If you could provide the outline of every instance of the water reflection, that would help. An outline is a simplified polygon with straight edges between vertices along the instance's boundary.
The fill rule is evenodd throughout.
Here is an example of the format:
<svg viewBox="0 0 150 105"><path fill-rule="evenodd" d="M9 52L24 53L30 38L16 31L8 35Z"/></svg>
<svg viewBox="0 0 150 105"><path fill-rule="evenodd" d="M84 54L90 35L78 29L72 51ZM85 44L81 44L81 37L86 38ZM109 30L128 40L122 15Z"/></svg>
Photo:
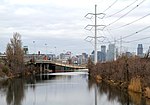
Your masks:
<svg viewBox="0 0 150 105"><path fill-rule="evenodd" d="M25 96L25 91L24 93L25 89L24 84L24 80L22 79L18 79L14 80L9 80L2 83L1 91L2 89L3 91L3 93L6 94L6 99L7 105L21 105L22 101L23 100Z"/></svg>
<svg viewBox="0 0 150 105"><path fill-rule="evenodd" d="M35 86L34 84L36 83L36 79L33 75L32 77L26 78L9 79L9 80L1 82L0 85L0 89L1 93L0 94L6 95L6 98L7 105L18 105L22 105L22 101L24 100L25 96L25 92L28 88L32 88L30 89L35 90ZM27 84L32 84L30 85L29 86L29 87L24 86ZM4 104L2 105L6 105L6 103ZM0 102L1 104L1 99Z"/></svg>
<svg viewBox="0 0 150 105"><path fill-rule="evenodd" d="M1 82L0 87L0 101L1 105L53 105L148 105L150 102L149 100L143 99L141 95L130 92L123 92L123 91L119 89L102 82L102 83L97 84L91 79L88 80L88 76L87 73L67 73L69 74L43 75L34 76L30 77L21 79L16 79L10 80L3 82Z"/></svg>
<svg viewBox="0 0 150 105"><path fill-rule="evenodd" d="M104 95L108 96L107 97L107 101L105 102L108 102L113 103L117 101L119 105L150 105L149 102L150 100L147 99L147 101L144 97L143 98L141 94L132 92L131 91L127 92L124 91L120 89L109 85L104 82L98 83L97 83L91 79L90 81L89 79L89 89L91 89L95 87L95 89L97 89L95 93L95 94L99 94L100 96L100 97ZM96 99L97 102L94 102L97 104L99 100L100 99ZM94 97L97 98L97 96ZM100 103L99 105L101 105Z"/></svg>

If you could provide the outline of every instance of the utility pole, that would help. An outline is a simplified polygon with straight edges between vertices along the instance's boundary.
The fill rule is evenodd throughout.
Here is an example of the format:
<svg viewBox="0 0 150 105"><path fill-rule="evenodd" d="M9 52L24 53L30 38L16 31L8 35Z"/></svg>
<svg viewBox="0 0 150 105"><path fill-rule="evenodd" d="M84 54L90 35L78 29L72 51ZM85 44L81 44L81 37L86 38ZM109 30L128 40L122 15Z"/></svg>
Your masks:
<svg viewBox="0 0 150 105"><path fill-rule="evenodd" d="M95 105L97 105L97 84L95 84Z"/></svg>
<svg viewBox="0 0 150 105"><path fill-rule="evenodd" d="M95 5L95 47L94 45L95 49L94 55L94 59L95 63L94 61L95 65L97 62L97 16L96 11L97 13L96 8L97 10L97 5Z"/></svg>
<svg viewBox="0 0 150 105"><path fill-rule="evenodd" d="M98 37L97 37L97 33L98 27L100 27L102 28L98 30L102 30L107 26L105 25L97 25L97 17L101 19L103 19L105 15L104 13L97 13L97 5L95 5L95 13L94 14L92 13L88 13L85 17L88 19L92 19L93 16L95 16L95 25L88 25L84 28L90 31L91 31L94 26L95 30L95 36L94 37L90 36L87 37L92 38L94 38L94 62L96 65L97 61L97 38L100 38ZM90 15L91 15L91 17L87 17ZM88 29L86 28L90 27L90 29ZM98 15L100 16L102 17L98 17Z"/></svg>

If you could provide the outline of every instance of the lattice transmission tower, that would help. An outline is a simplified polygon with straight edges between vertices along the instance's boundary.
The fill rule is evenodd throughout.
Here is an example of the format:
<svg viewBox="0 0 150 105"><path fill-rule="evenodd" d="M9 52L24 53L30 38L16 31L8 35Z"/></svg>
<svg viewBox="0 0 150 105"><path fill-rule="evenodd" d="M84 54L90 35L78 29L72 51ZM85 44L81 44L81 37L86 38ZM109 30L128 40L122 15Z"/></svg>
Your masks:
<svg viewBox="0 0 150 105"><path fill-rule="evenodd" d="M97 22L97 18L102 19L106 16L105 15L104 13L97 13L97 5L95 5L95 13L89 13L84 16L88 19L92 19L94 15L95 23L94 25L87 25L85 28L85 29L91 31L94 27L95 29L95 36L89 36L84 39L87 40L89 38L94 39L94 62L96 65L97 61L97 46L98 38L104 38L106 38L104 36L100 36L98 37L97 34L98 29L99 30L103 31L103 29L107 26L105 25L98 25Z"/></svg>

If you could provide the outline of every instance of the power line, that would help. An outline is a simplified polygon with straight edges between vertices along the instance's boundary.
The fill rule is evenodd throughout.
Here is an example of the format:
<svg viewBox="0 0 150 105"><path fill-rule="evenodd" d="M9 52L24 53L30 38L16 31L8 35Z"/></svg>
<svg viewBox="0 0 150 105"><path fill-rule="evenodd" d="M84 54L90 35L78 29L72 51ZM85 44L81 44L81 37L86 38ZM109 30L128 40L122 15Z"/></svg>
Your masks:
<svg viewBox="0 0 150 105"><path fill-rule="evenodd" d="M138 41L142 40L149 39L150 37L146 37L142 38L130 41L124 41L124 43L129 43Z"/></svg>
<svg viewBox="0 0 150 105"><path fill-rule="evenodd" d="M115 0L110 6L103 11L103 13L110 9L114 4L115 6L115 2L116 4L118 0Z"/></svg>
<svg viewBox="0 0 150 105"><path fill-rule="evenodd" d="M135 20L131 22L121 26L115 28L112 30L117 29L122 28L132 24L140 20L149 16L150 14L150 13L146 15ZM111 30L113 29L109 29Z"/></svg>
<svg viewBox="0 0 150 105"><path fill-rule="evenodd" d="M125 7L117 12L114 13L104 18L108 18L113 16L123 11L128 8L136 2L139 0L135 0L135 1Z"/></svg>
<svg viewBox="0 0 150 105"><path fill-rule="evenodd" d="M131 34L123 37L116 40L117 41L130 37L143 31L149 28L150 28L150 25L142 29ZM130 41L122 41L125 43L129 43L137 41L142 40L149 38L150 38L150 37L146 37L144 38L138 39ZM109 42L113 42L115 41L111 41Z"/></svg>
<svg viewBox="0 0 150 105"><path fill-rule="evenodd" d="M106 32L108 32L111 38L113 38L113 33L110 32L110 28L109 30L107 27ZM101 21L105 24L106 24L104 20ZM106 34L104 32L103 30L103 34Z"/></svg>
<svg viewBox="0 0 150 105"><path fill-rule="evenodd" d="M138 7L145 1L147 0L142 0L141 2L129 11L114 21L107 25L108 26L109 26L115 23L127 15L131 12Z"/></svg>
<svg viewBox="0 0 150 105"><path fill-rule="evenodd" d="M122 39L124 39L128 37L130 37L143 31L149 28L150 28L150 25L138 31L136 31L136 32L126 36L122 37ZM119 38L118 40L120 40Z"/></svg>
<svg viewBox="0 0 150 105"><path fill-rule="evenodd" d="M150 28L150 25L142 29L131 34L123 37L116 40L117 41L130 37L143 31L149 28ZM109 42L113 42L115 41L111 41ZM148 38L150 37L145 37ZM127 43L126 41L125 43ZM145 38L144 37L144 39L145 39Z"/></svg>

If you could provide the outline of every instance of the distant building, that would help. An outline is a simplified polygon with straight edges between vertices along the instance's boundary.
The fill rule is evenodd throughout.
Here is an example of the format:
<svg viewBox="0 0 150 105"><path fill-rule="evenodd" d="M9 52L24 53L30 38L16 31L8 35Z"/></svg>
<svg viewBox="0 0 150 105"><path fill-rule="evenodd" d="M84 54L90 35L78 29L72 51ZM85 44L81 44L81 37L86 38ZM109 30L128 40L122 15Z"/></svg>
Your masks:
<svg viewBox="0 0 150 105"><path fill-rule="evenodd" d="M82 63L80 64L86 64L88 61L88 54L84 53L82 53Z"/></svg>
<svg viewBox="0 0 150 105"><path fill-rule="evenodd" d="M6 58L6 55L4 54L0 54L0 59L2 59Z"/></svg>
<svg viewBox="0 0 150 105"><path fill-rule="evenodd" d="M28 54L29 50L28 52L28 46L24 46L23 49L25 55Z"/></svg>
<svg viewBox="0 0 150 105"><path fill-rule="evenodd" d="M48 54L46 55L49 61L50 59L52 61L56 59L56 55L54 54Z"/></svg>
<svg viewBox="0 0 150 105"><path fill-rule="evenodd" d="M100 62L101 62L101 51L97 51L97 61ZM90 56L91 59L94 63L94 57L95 51L93 50Z"/></svg>
<svg viewBox="0 0 150 105"><path fill-rule="evenodd" d="M68 63L69 60L71 60L71 52L69 51L65 53L61 53L58 58L59 58L60 61L62 61L62 63Z"/></svg>
<svg viewBox="0 0 150 105"><path fill-rule="evenodd" d="M111 61L115 60L115 52L116 54L115 48L115 44L109 44L108 47L106 58L107 61Z"/></svg>
<svg viewBox="0 0 150 105"><path fill-rule="evenodd" d="M77 64L80 64L78 65L82 64L82 55L78 55L76 56L77 58Z"/></svg>
<svg viewBox="0 0 150 105"><path fill-rule="evenodd" d="M105 62L106 60L106 46L104 45L101 46L101 51L97 51L97 61L100 62ZM90 56L91 59L94 63L94 57L95 51L93 50Z"/></svg>
<svg viewBox="0 0 150 105"><path fill-rule="evenodd" d="M121 54L124 56L130 57L134 56L131 52L126 52Z"/></svg>
<svg viewBox="0 0 150 105"><path fill-rule="evenodd" d="M59 57L59 59L65 59L65 54L63 53L61 53Z"/></svg>
<svg viewBox="0 0 150 105"><path fill-rule="evenodd" d="M101 47L101 62L105 62L106 60L106 47L107 46L103 45Z"/></svg>
<svg viewBox="0 0 150 105"><path fill-rule="evenodd" d="M143 45L142 44L138 44L137 51L137 56L142 57L144 56L143 51Z"/></svg>
<svg viewBox="0 0 150 105"><path fill-rule="evenodd" d="M71 52L67 52L65 53L61 53L59 57L61 59L66 60L71 59Z"/></svg>
<svg viewBox="0 0 150 105"><path fill-rule="evenodd" d="M106 61L106 52L104 52L105 50L103 48L103 51L97 51L97 60L98 62L102 62ZM91 59L94 63L94 53L96 52L93 51L90 56Z"/></svg>
<svg viewBox="0 0 150 105"><path fill-rule="evenodd" d="M93 50L90 56L90 58L94 63L94 55L95 51Z"/></svg>
<svg viewBox="0 0 150 105"><path fill-rule="evenodd" d="M116 59L118 59L120 57L119 52L117 47L116 49Z"/></svg>
<svg viewBox="0 0 150 105"><path fill-rule="evenodd" d="M78 64L78 60L77 56L74 56L70 59L72 59L72 63L74 64Z"/></svg>
<svg viewBox="0 0 150 105"><path fill-rule="evenodd" d="M98 56L97 61L99 62L103 62L104 60L104 53L100 51L97 52L97 58Z"/></svg>
<svg viewBox="0 0 150 105"><path fill-rule="evenodd" d="M84 53L81 54L83 55L78 55L76 56L77 60L77 64L87 64L88 60L88 54Z"/></svg>
<svg viewBox="0 0 150 105"><path fill-rule="evenodd" d="M101 47L101 52L106 53L106 47L107 46L103 45Z"/></svg>

